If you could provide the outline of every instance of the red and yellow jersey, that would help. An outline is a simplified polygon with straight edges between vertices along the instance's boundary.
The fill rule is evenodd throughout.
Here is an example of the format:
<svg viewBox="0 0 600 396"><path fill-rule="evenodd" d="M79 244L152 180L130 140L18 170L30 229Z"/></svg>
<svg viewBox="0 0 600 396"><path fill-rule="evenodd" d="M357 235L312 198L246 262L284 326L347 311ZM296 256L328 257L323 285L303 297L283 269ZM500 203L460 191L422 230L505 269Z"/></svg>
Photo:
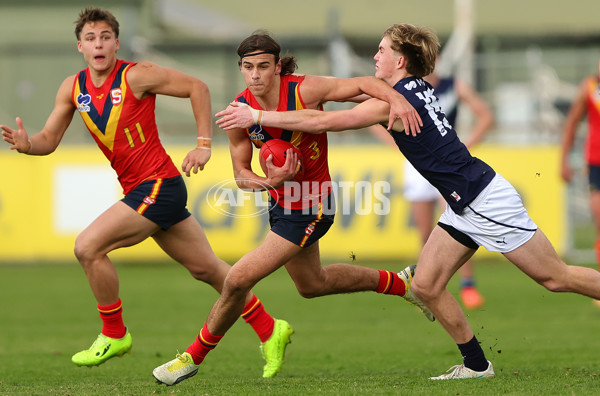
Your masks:
<svg viewBox="0 0 600 396"><path fill-rule="evenodd" d="M331 179L328 166L327 153L327 133L312 134L258 125L245 129L254 146L259 148L267 141L273 139L280 139L290 142L302 152L304 172L301 190L291 189L293 197L289 195L290 189L286 192L284 187L274 191L269 191L271 195L282 207L294 209L302 209L316 205L331 193ZM306 108L299 91L299 87L306 76L294 75L281 76L278 111L292 111ZM262 109L255 97L247 88L236 97L236 101L245 103L256 109Z"/></svg>
<svg viewBox="0 0 600 396"><path fill-rule="evenodd" d="M119 181L126 195L143 181L180 176L179 172L166 152L160 141L155 120L155 95L150 95L140 100L135 97L126 79L126 72L136 64L118 60L111 74L100 87L93 86L88 68L81 71L76 75L72 91L72 100L92 136L117 173Z"/></svg>
<svg viewBox="0 0 600 396"><path fill-rule="evenodd" d="M587 163L591 165L600 166L600 75L596 77L590 77L588 81L587 110L588 130L585 148L585 154Z"/></svg>

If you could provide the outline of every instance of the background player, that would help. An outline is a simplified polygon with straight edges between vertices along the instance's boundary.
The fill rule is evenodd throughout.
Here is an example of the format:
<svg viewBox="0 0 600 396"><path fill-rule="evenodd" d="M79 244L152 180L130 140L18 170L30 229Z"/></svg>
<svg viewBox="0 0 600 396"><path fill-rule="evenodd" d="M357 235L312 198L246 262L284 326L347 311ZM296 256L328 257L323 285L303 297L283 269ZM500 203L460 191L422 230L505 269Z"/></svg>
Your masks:
<svg viewBox="0 0 600 396"><path fill-rule="evenodd" d="M89 67L65 79L58 91L54 108L41 132L29 137L20 118L17 118L17 130L1 125L4 140L11 144L10 148L29 155L48 155L56 149L72 119L75 110L79 111L92 136L117 173L126 196L95 219L76 239L75 254L83 268L98 304L98 310L103 323L102 331L90 348L74 355L71 361L80 366L100 365L111 357L127 354L132 344L131 334L124 326L117 271L106 254L116 249L137 244L150 237L172 258L186 267L192 276L207 283L220 292L230 266L215 256L201 226L186 208L187 192L183 179L159 140L154 111L156 94L189 98L197 125L197 147L188 152L181 169L189 176L203 169L211 155L212 118L209 92L205 83L188 75L147 62L131 63L116 59L119 46L119 23L110 12L96 8L87 8L80 13L76 26L77 46ZM275 320L264 310L261 302L251 293L244 297L243 317L254 328L262 342L263 350L272 352L264 355L270 370L281 367L283 355L277 346L289 342L289 337L274 332L275 326L285 321Z"/></svg>
<svg viewBox="0 0 600 396"><path fill-rule="evenodd" d="M596 229L596 240L594 246L597 262L600 270L600 60L598 75L591 75L585 78L580 84L575 99L570 108L563 127L561 165L561 176L565 182L571 182L573 175L573 171L570 165L569 157L580 121L587 115L587 134L585 143L584 156L589 184L590 198L589 202ZM600 307L600 301L595 300L595 304Z"/></svg>

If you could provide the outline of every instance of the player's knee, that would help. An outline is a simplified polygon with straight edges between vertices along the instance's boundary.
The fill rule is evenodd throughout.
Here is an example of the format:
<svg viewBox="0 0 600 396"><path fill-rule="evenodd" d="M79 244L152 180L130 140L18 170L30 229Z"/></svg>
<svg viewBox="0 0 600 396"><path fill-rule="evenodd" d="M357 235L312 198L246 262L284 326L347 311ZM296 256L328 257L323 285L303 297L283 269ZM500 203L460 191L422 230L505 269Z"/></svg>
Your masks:
<svg viewBox="0 0 600 396"><path fill-rule="evenodd" d="M323 285L317 281L313 279L313 280L306 282L301 282L295 281L295 285L300 296L307 299L310 299L322 296L326 294L324 291L325 290Z"/></svg>
<svg viewBox="0 0 600 396"><path fill-rule="evenodd" d="M182 263L189 272L191 276L197 280L211 284L217 283L222 284L226 275L231 267L225 263L222 267L217 257L204 258L191 263Z"/></svg>
<svg viewBox="0 0 600 396"><path fill-rule="evenodd" d="M211 280L211 272L207 271L205 267L199 266L198 267L188 268L188 270L190 274L194 279L207 283L212 283Z"/></svg>
<svg viewBox="0 0 600 396"><path fill-rule="evenodd" d="M80 234L76 239L74 248L74 252L75 256L82 266L85 266L85 263L91 261L92 253L93 249L87 239L84 235Z"/></svg>
<svg viewBox="0 0 600 396"><path fill-rule="evenodd" d="M413 280L410 287L411 290L415 296L425 303L434 299L438 293L437 293L433 287L429 287L421 283L417 282Z"/></svg>
<svg viewBox="0 0 600 396"><path fill-rule="evenodd" d="M537 282L548 290L548 291L553 292L561 292L566 291L568 290L567 285L566 285L562 282L556 279L545 279Z"/></svg>
<svg viewBox="0 0 600 396"><path fill-rule="evenodd" d="M245 296L252 288L255 282L253 282L247 277L232 268L229 272L224 281L222 295L241 295Z"/></svg>
<svg viewBox="0 0 600 396"><path fill-rule="evenodd" d="M572 286L570 282L575 277L569 272L569 268L566 264L561 266L559 270L555 270L551 272L548 271L542 275L534 278L537 283L544 287L549 291L554 292L562 292L571 291Z"/></svg>
<svg viewBox="0 0 600 396"><path fill-rule="evenodd" d="M298 292L302 298L310 299L321 296L322 295L319 291L319 290L315 288L296 285L297 287Z"/></svg>

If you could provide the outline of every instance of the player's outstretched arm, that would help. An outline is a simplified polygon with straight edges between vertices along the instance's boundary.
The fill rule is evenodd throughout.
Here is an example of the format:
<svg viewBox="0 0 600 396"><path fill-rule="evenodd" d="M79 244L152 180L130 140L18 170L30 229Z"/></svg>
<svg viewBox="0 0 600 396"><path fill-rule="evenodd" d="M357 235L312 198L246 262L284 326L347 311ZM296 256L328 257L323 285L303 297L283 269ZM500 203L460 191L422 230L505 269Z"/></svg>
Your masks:
<svg viewBox="0 0 600 396"><path fill-rule="evenodd" d="M305 102L307 102L309 108L316 108L315 103L319 104L328 101L346 101L351 100L361 94L366 94L372 97L387 102L390 106L387 123L392 126L396 119L400 119L403 124L407 126L407 132L415 135L420 132L422 122L418 113L410 103L399 93L384 81L374 77L357 77L346 79L341 79L328 77L312 76L306 76L305 80L300 87Z"/></svg>
<svg viewBox="0 0 600 396"><path fill-rule="evenodd" d="M222 117L216 122L220 127L226 130L237 128L246 128L252 125L257 124L273 127L312 133L332 132L363 128L374 124L387 122L389 113L389 104L377 99L371 99L348 110L330 111L322 111L310 109L284 112L256 110L242 103L231 103L228 108L216 114L217 117ZM393 129L398 131L405 130L401 120L396 120Z"/></svg>
<svg viewBox="0 0 600 396"><path fill-rule="evenodd" d="M55 105L42 131L30 137L29 136L20 117L16 118L17 129L13 129L5 125L0 125L0 129L2 129L3 140L10 144L10 149L23 153L31 155L46 155L55 151L71 121L75 110L75 107L70 99L71 89L74 79L74 75L64 80L59 89L55 101Z"/></svg>

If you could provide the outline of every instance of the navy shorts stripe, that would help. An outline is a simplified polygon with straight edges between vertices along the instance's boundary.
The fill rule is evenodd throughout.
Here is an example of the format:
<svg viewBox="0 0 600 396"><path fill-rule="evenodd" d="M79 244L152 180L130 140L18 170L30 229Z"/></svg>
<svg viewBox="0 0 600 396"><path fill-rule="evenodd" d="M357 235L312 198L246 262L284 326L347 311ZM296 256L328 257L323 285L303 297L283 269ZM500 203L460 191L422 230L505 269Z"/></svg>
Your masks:
<svg viewBox="0 0 600 396"><path fill-rule="evenodd" d="M293 243L301 247L307 247L318 240L327 233L334 221L335 213L330 210L326 210L325 213L316 206L307 210L297 210L285 209L279 205L270 197L270 205L269 220L272 232ZM325 208L334 208L334 199L333 194L331 194L321 202Z"/></svg>

